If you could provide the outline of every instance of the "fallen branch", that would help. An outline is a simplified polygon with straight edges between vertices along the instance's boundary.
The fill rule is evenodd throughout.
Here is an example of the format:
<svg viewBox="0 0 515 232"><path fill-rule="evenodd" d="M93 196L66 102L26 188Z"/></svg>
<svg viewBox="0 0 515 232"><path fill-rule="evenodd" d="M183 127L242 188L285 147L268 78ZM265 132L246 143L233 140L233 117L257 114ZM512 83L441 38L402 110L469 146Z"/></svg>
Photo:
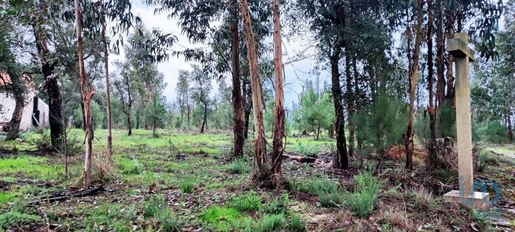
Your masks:
<svg viewBox="0 0 515 232"><path fill-rule="evenodd" d="M296 160L297 162L304 163L316 163L314 162L318 159L317 158L311 157L297 156L293 156L285 154L284 153L282 157L285 158L292 160Z"/></svg>
<svg viewBox="0 0 515 232"><path fill-rule="evenodd" d="M96 188L86 190L72 194L65 195L51 196L46 197L35 200L28 203L28 205L36 205L42 202L51 202L67 200L67 199L79 197L89 196L93 195L98 192L105 191L105 189L101 186Z"/></svg>

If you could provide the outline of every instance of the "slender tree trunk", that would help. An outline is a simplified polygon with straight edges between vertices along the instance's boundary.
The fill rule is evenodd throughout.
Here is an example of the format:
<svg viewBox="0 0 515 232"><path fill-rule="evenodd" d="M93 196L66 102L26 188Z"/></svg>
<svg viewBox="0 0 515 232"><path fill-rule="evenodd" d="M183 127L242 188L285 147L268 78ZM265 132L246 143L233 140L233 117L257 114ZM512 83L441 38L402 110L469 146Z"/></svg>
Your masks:
<svg viewBox="0 0 515 232"><path fill-rule="evenodd" d="M355 113L358 109L359 111L359 104L357 101L358 98L359 100L359 74L357 68L357 59L355 55L353 58L353 63L354 83L354 89L353 110ZM359 137L355 136L356 138L356 150L359 151L362 147L363 141Z"/></svg>
<svg viewBox="0 0 515 232"><path fill-rule="evenodd" d="M511 113L508 113L507 120L507 128L508 132L507 135L508 139L510 142L511 144L513 141L513 133L512 126ZM510 112L509 110L508 112Z"/></svg>
<svg viewBox="0 0 515 232"><path fill-rule="evenodd" d="M233 148L234 152L233 157L243 157L243 148L245 141L244 130L243 103L243 99L241 89L240 67L239 54L240 54L239 47L239 38L238 23L239 15L238 4L238 0L231 0L231 11L232 19L230 27L231 35L231 54L232 76L232 95L233 117L234 124L233 131L234 141Z"/></svg>
<svg viewBox="0 0 515 232"><path fill-rule="evenodd" d="M443 26L444 22L442 2L438 3L438 20L436 37L437 45L437 84L436 97L435 102L436 100L435 106L439 108L442 104L445 97L445 86L444 67L445 63L444 56L444 31Z"/></svg>
<svg viewBox="0 0 515 232"><path fill-rule="evenodd" d="M205 102L203 101L204 106L204 110L203 121L201 127L200 133L204 133L204 132L205 127L207 127L207 102Z"/></svg>
<svg viewBox="0 0 515 232"><path fill-rule="evenodd" d="M413 169L413 153L414 149L413 134L414 109L415 93L417 85L418 80L419 64L420 50L422 39L422 33L423 11L423 0L418 0L417 3L418 14L417 18L415 41L412 66L410 76L410 100L408 120L408 126L405 137L406 157L406 169L410 170ZM407 45L410 46L410 44Z"/></svg>
<svg viewBox="0 0 515 232"><path fill-rule="evenodd" d="M355 134L354 125L352 121L353 120L354 108L354 101L353 103L354 95L352 89L351 63L351 52L347 46L345 51L346 57L345 65L346 85L346 92L345 96L347 105L347 115L348 113L347 121L348 125L349 135L348 142L349 140L348 151L348 155L352 157L354 156L354 140Z"/></svg>
<svg viewBox="0 0 515 232"><path fill-rule="evenodd" d="M428 58L428 85L429 103L429 107L428 111L430 119L430 139L428 148L429 152L428 164L427 167L429 170L433 170L436 166L437 156L434 144L436 137L436 126L435 128L436 120L436 116L434 102L434 95L433 91L434 79L433 54L433 0L427 0L428 8L428 31L427 36Z"/></svg>
<svg viewBox="0 0 515 232"><path fill-rule="evenodd" d="M243 18L243 22L246 39L246 43L251 76L252 100L254 112L254 120L255 136L254 145L255 149L254 162L254 180L259 183L261 181L268 182L271 178L270 170L267 170L266 163L266 139L264 131L262 101L261 81L259 75L258 63L255 38L252 29L252 24L248 6L248 0L241 0L241 10Z"/></svg>
<svg viewBox="0 0 515 232"><path fill-rule="evenodd" d="M88 87L86 74L84 69L84 65L82 41L82 18L81 11L80 0L75 0L75 11L76 23L77 45L77 53L79 65L80 73L80 80L82 100L84 104L84 110L86 130L86 147L85 160L84 183L85 188L90 185L91 177L91 165L93 152L92 149L92 138L93 140L92 131L92 119L90 107L90 100L94 93L94 89L89 90Z"/></svg>
<svg viewBox="0 0 515 232"><path fill-rule="evenodd" d="M126 114L127 116L127 124L128 136L132 136L132 122L130 113L131 111L131 107L128 107L129 111L130 112Z"/></svg>
<svg viewBox="0 0 515 232"><path fill-rule="evenodd" d="M107 145L108 161L111 166L112 163L112 157L113 153L112 148L112 118L111 109L110 92L109 69L109 57L108 59L109 53L107 47L106 30L105 11L104 0L101 1L102 13L102 38L104 57L105 74L106 82L106 99L107 121L107 128L108 132L107 141Z"/></svg>
<svg viewBox="0 0 515 232"><path fill-rule="evenodd" d="M450 54L448 54L446 65L446 87L447 93L446 91L445 99L450 103L449 106L455 106L454 101L454 84L453 65L454 57ZM446 28L447 38L450 39L454 37L454 26L453 28L454 22L453 13L449 11L447 14L447 21Z"/></svg>
<svg viewBox="0 0 515 232"><path fill-rule="evenodd" d="M337 144L337 150L334 157L333 163L333 167L337 168L348 169L348 156L346 144L345 131L344 109L343 105L342 96L342 92L340 84L339 62L342 48L340 44L336 43L333 48L332 53L330 57L331 73L332 83L332 90L334 101L334 105L336 120L335 124Z"/></svg>
<svg viewBox="0 0 515 232"><path fill-rule="evenodd" d="M283 73L282 50L281 34L280 13L280 0L273 0L273 4L272 9L273 13L274 33L273 39L274 41L274 54L275 88L275 101L274 118L275 116L273 139L273 154L272 158L273 162L272 167L274 177L273 180L276 186L282 184L281 169L283 149L282 139L284 138L285 128L284 94L283 87Z"/></svg>

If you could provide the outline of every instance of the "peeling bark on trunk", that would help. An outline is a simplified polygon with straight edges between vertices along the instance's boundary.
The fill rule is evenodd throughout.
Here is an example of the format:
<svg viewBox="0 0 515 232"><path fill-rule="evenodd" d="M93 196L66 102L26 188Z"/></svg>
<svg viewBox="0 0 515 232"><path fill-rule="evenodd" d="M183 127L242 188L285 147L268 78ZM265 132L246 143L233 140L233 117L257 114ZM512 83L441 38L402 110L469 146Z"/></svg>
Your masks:
<svg viewBox="0 0 515 232"><path fill-rule="evenodd" d="M408 120L408 125L407 130L405 136L406 158L406 169L411 170L413 169L413 153L414 149L413 132L414 110L415 93L417 85L418 79L419 66L420 50L422 39L422 33L423 11L423 0L418 0L417 3L418 12L417 14L416 31L413 58L412 66L410 74L410 100ZM407 46L410 46L409 42Z"/></svg>
<svg viewBox="0 0 515 232"><path fill-rule="evenodd" d="M239 38L238 23L239 15L238 4L238 0L231 0L231 10L232 20L230 28L231 34L231 48L232 82L232 95L233 117L234 124L233 131L234 141L233 148L234 152L233 157L243 157L243 149L246 137L244 135L243 101L241 89L240 67L239 54L240 54L239 47Z"/></svg>
<svg viewBox="0 0 515 232"><path fill-rule="evenodd" d="M331 72L332 84L332 92L334 100L334 105L336 120L335 124L337 144L337 150L334 156L333 168L348 169L348 156L346 144L345 131L344 109L343 105L342 96L342 92L340 84L339 62L342 48L341 44L335 44L332 49L332 53L330 57Z"/></svg>
<svg viewBox="0 0 515 232"><path fill-rule="evenodd" d="M273 13L274 33L274 54L275 88L275 105L274 114L275 120L274 124L273 145L272 167L273 175L273 181L275 186L282 184L281 170L283 149L282 139L284 138L285 130L284 126L285 124L284 98L283 83L283 71L281 34L280 13L280 0L273 0L273 4L272 9Z"/></svg>
<svg viewBox="0 0 515 232"><path fill-rule="evenodd" d="M247 0L241 0L241 10L243 18L243 23L245 32L251 78L252 92L252 100L254 111L254 122L255 132L254 145L255 149L254 160L254 175L253 177L257 184L267 184L271 179L271 173L266 164L266 140L264 130L263 117L261 84L259 74L256 46L254 35L252 29L252 25Z"/></svg>
<svg viewBox="0 0 515 232"><path fill-rule="evenodd" d="M109 53L107 48L106 29L105 12L105 8L102 0L101 3L103 15L102 13L102 39L104 56L104 60L106 84L106 99L107 121L107 128L108 132L107 141L107 149L108 161L111 165L113 161L112 158L113 154L112 147L112 120L111 109L110 92L109 69Z"/></svg>
<svg viewBox="0 0 515 232"><path fill-rule="evenodd" d="M82 17L81 13L80 0L75 0L75 11L76 23L77 45L77 53L79 65L80 73L80 81L82 100L84 104L85 125L86 129L86 143L85 162L84 181L83 183L86 188L90 185L91 177L91 173L92 157L93 153L92 148L92 141L93 137L92 132L93 129L92 124L92 117L90 107L90 100L94 93L94 89L89 90L87 82L87 79L84 67L83 51L82 42Z"/></svg>

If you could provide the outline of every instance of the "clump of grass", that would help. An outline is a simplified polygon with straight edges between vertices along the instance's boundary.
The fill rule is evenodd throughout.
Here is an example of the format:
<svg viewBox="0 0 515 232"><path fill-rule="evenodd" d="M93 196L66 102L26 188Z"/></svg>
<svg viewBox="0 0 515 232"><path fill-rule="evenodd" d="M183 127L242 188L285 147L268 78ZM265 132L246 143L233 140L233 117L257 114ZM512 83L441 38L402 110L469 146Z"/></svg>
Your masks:
<svg viewBox="0 0 515 232"><path fill-rule="evenodd" d="M286 213L289 202L289 199L287 194L283 194L281 197L277 198L275 198L263 207L263 211L266 213L271 214L277 214Z"/></svg>
<svg viewBox="0 0 515 232"><path fill-rule="evenodd" d="M477 172L482 172L487 168L485 167L491 166L498 165L499 161L497 157L495 156L494 156L492 152L484 149L483 149L479 151L477 155L475 164L475 168Z"/></svg>
<svg viewBox="0 0 515 232"><path fill-rule="evenodd" d="M415 230L415 226L414 224L409 218L406 212L396 209L389 209L383 212L382 212L380 220L384 223L386 223L387 227L392 232L394 228L398 228L404 231L410 231Z"/></svg>
<svg viewBox="0 0 515 232"><path fill-rule="evenodd" d="M0 215L0 225L2 225L0 228L9 228L14 226L18 226L31 224L34 223L41 222L44 220L40 216L17 212L18 211L11 211L13 212L8 212L1 214Z"/></svg>
<svg viewBox="0 0 515 232"><path fill-rule="evenodd" d="M432 208L435 204L435 200L433 196L432 192L423 187L422 187L415 190L411 194L415 202L417 208L421 209Z"/></svg>
<svg viewBox="0 0 515 232"><path fill-rule="evenodd" d="M323 178L312 180L308 188L308 192L309 192L318 196L320 201L321 206L326 207L339 207L343 202L343 198L342 193L339 189L339 184L336 182L324 176Z"/></svg>
<svg viewBox="0 0 515 232"><path fill-rule="evenodd" d="M345 197L345 203L350 209L356 217L357 216L363 218L368 216L372 210L377 200L378 196L378 192L381 186L381 182L376 178L367 172L364 172L354 177L356 184L355 192L351 193L347 193Z"/></svg>
<svg viewBox="0 0 515 232"><path fill-rule="evenodd" d="M188 194L193 193L196 183L197 185L197 180L195 178L189 177L184 181L180 183L180 187L182 192Z"/></svg>
<svg viewBox="0 0 515 232"><path fill-rule="evenodd" d="M234 208L241 212L247 211L258 210L262 207L261 201L262 199L254 193L251 192L240 196L235 197L229 200L229 204Z"/></svg>
<svg viewBox="0 0 515 232"><path fill-rule="evenodd" d="M298 214L292 214L290 217L290 221L288 231L297 232L302 232L307 231L306 226L306 221L301 218Z"/></svg>
<svg viewBox="0 0 515 232"><path fill-rule="evenodd" d="M151 196L151 198L143 204L143 215L146 217L153 217L157 215L166 204L164 197L155 196Z"/></svg>
<svg viewBox="0 0 515 232"><path fill-rule="evenodd" d="M268 232L279 231L287 225L286 220L285 214L281 213L282 214L264 214L259 225L256 229L255 231L264 232Z"/></svg>
<svg viewBox="0 0 515 232"><path fill-rule="evenodd" d="M229 167L229 172L235 174L243 174L248 173L251 169L250 165L242 158L238 158L233 160Z"/></svg>
<svg viewBox="0 0 515 232"><path fill-rule="evenodd" d="M231 229L239 228L245 231L251 231L252 225L252 221L248 217L244 216L241 212L236 209L232 207L223 207L214 205L204 210L201 219L206 222L212 226L216 227L215 231L231 231Z"/></svg>
<svg viewBox="0 0 515 232"><path fill-rule="evenodd" d="M162 210L157 216L157 220L159 221L160 225L160 230L158 231L169 231L171 232L180 231L179 229L180 225L180 221L178 221L176 215L172 212L169 210Z"/></svg>
<svg viewBox="0 0 515 232"><path fill-rule="evenodd" d="M303 180L303 181L291 179L287 181L288 187L288 189L296 193L305 192L309 192L310 190L310 185Z"/></svg>

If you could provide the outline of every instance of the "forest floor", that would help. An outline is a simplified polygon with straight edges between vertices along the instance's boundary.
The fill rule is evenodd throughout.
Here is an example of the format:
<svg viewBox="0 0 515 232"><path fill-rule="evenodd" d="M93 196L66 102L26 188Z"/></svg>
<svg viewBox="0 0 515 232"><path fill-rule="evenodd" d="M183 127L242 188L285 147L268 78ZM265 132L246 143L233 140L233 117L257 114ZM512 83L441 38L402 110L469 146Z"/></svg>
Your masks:
<svg viewBox="0 0 515 232"><path fill-rule="evenodd" d="M0 142L0 231L510 231L515 230L515 162L515 147L489 145L479 153L475 178L492 196L492 205L488 211L472 211L455 203L443 201L442 195L458 187L457 172L443 169L427 174L420 156L414 171L403 170L403 160L384 160L377 166L377 156L368 156L363 159L352 159L350 170L335 170L319 165L284 160L282 173L289 183L281 190L272 190L256 187L250 179L252 146L250 141L245 147L245 159L228 161L232 138L229 132L198 134L190 132L160 130L155 138L151 131L135 130L133 136L127 136L125 130L114 131L114 165L109 168L105 159L106 143L106 130L95 130L94 148L95 152L93 188L80 189L84 155L80 152L84 134L79 130L72 130L67 133L71 141L67 152L75 155L68 157L68 176L62 156L49 154L44 148L49 142L48 131L43 133L30 132L22 134L20 141ZM286 153L304 156L327 156L335 146L334 140L326 139L314 141L313 137L287 138Z"/></svg>

